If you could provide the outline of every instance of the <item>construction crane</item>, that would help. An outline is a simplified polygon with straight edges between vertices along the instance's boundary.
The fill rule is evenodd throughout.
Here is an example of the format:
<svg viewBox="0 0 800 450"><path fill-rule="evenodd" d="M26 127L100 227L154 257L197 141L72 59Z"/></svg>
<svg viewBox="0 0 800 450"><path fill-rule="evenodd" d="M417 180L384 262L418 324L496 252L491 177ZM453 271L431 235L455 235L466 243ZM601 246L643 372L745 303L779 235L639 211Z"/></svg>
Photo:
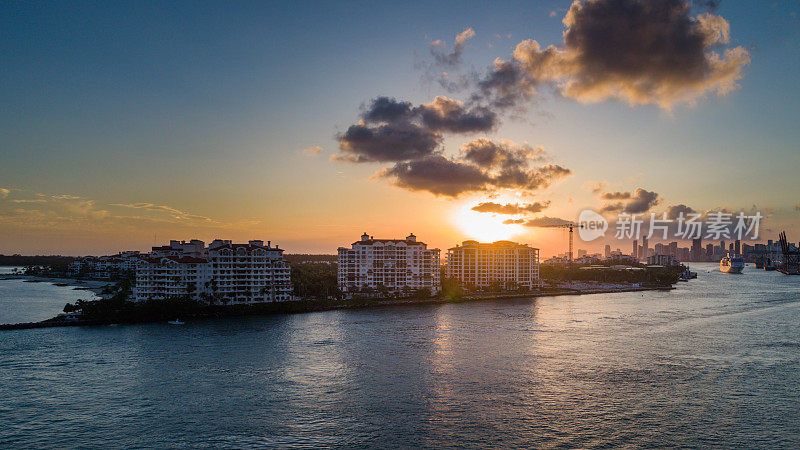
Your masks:
<svg viewBox="0 0 800 450"><path fill-rule="evenodd" d="M583 224L577 224L570 222L569 223L554 225L546 225L542 227L547 228L561 228L568 229L569 233L569 244L568 259L571 267L573 260L573 228L583 228Z"/></svg>

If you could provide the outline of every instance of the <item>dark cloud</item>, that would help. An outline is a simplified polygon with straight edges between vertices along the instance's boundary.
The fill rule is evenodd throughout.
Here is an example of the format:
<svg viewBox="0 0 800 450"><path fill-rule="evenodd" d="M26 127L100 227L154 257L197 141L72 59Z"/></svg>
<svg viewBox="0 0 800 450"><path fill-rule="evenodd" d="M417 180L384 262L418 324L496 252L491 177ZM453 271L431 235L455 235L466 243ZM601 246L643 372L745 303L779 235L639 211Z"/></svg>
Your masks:
<svg viewBox="0 0 800 450"><path fill-rule="evenodd" d="M607 200L615 200L630 199L632 195L630 192L625 191L621 192L617 191L615 192L606 192L601 194L600 198Z"/></svg>
<svg viewBox="0 0 800 450"><path fill-rule="evenodd" d="M465 192L494 191L501 189L509 189L529 191L546 188L554 182L571 174L570 170L561 166L552 164L538 167L530 166L537 158L523 158L521 153L512 153L513 157L506 155L497 160L464 157L470 152L462 150L483 147L495 147L504 151L508 149L520 149L524 147L507 141L502 145L489 141L478 143L474 141L462 146L461 158L452 159L440 154L436 154L397 163L392 168L384 168L376 174L376 178L393 180L395 185L412 190L425 190L435 194L455 197ZM479 165L475 160L482 161Z"/></svg>
<svg viewBox="0 0 800 450"><path fill-rule="evenodd" d="M538 82L523 71L519 64L515 61L507 61L497 58L486 76L477 83L477 92L473 94L473 100L487 103L498 109L506 109L515 107L522 102L529 100L533 97Z"/></svg>
<svg viewBox="0 0 800 450"><path fill-rule="evenodd" d="M504 224L510 225L511 224L524 224L527 220L528 219L521 218L519 219L507 219L502 222Z"/></svg>
<svg viewBox="0 0 800 450"><path fill-rule="evenodd" d="M537 202L526 204L502 204L491 202L483 202L473 207L472 210L483 213L490 213L514 215L519 214L531 214L540 212L549 206L550 202L548 200L543 202Z"/></svg>
<svg viewBox="0 0 800 450"><path fill-rule="evenodd" d="M502 188L528 190L535 190L547 188L554 181L568 176L572 173L571 170L558 165L547 165L540 167L528 170L518 167L507 167L502 169L497 175L493 177L493 184Z"/></svg>
<svg viewBox="0 0 800 450"><path fill-rule="evenodd" d="M440 40L437 40L431 43L430 51L436 63L442 66L451 67L458 65L461 61L462 54L466 46L466 42L471 38L475 36L475 31L471 28L467 28L456 36L455 38L453 47L451 51L447 51L447 46L445 42Z"/></svg>
<svg viewBox="0 0 800 450"><path fill-rule="evenodd" d="M644 213L650 210L653 206L657 205L660 201L658 194L652 191L648 191L639 187L625 207L625 212L631 214L637 214Z"/></svg>
<svg viewBox="0 0 800 450"><path fill-rule="evenodd" d="M701 7L713 12L714 11L718 8L721 3L721 0L704 0L706 1L702 1L696 2L697 6Z"/></svg>
<svg viewBox="0 0 800 450"><path fill-rule="evenodd" d="M730 41L729 23L722 17L707 13L692 17L690 4L684 0L597 0L580 2L575 0L563 20L565 27L563 48L551 46L543 49L537 41L527 40L520 43L514 51L514 59L529 77L540 82L545 81L557 83L561 93L567 97L589 102L615 98L634 104L657 104L668 109L677 102L694 100L708 92L725 94L736 88L736 81L742 77L742 70L750 61L749 53L741 46L726 50L720 55L716 50Z"/></svg>
<svg viewBox="0 0 800 450"><path fill-rule="evenodd" d="M609 212L610 213L623 211L625 209L625 205L624 204L620 202L615 202L617 203L610 203L603 206L600 210L601 213L605 213Z"/></svg>
<svg viewBox="0 0 800 450"><path fill-rule="evenodd" d="M623 200L620 202L615 202L606 204L601 208L600 212L623 212L631 214L640 214L649 211L653 206L657 205L660 201L659 195L655 192L645 190L641 188L637 188L635 192L620 191L600 193L600 198L606 200Z"/></svg>
<svg viewBox="0 0 800 450"><path fill-rule="evenodd" d="M671 205L667 207L666 212L668 218L672 220L677 219L682 213L685 218L688 214L692 214L697 212L692 208L683 204L679 204L677 205Z"/></svg>
<svg viewBox="0 0 800 450"><path fill-rule="evenodd" d="M339 135L340 149L342 154L333 156L334 160L353 162L374 162L401 161L423 157L432 154L441 143L442 137L438 134L418 125L403 122L373 126L362 123L350 126L345 133Z"/></svg>
<svg viewBox="0 0 800 450"><path fill-rule="evenodd" d="M559 226L568 225L573 222L566 220L558 218L544 216L542 217L528 220L525 224L525 226L532 227L555 227Z"/></svg>
<svg viewBox="0 0 800 450"><path fill-rule="evenodd" d="M373 99L370 105L362 114L364 121L373 123L407 121L411 119L413 105L409 102L402 101L398 101L394 98L382 96Z"/></svg>
<svg viewBox="0 0 800 450"><path fill-rule="evenodd" d="M531 161L539 161L544 159L546 152L542 147L532 147L526 143L521 145L517 145L509 141L504 141L499 143L483 138L479 138L462 145L460 150L463 158L481 167L488 169L499 167L506 168L512 168L522 166Z"/></svg>
<svg viewBox="0 0 800 450"><path fill-rule="evenodd" d="M455 197L465 192L480 191L485 190L487 185L490 181L489 177L480 169L470 164L451 160L441 155L431 155L422 159L399 163L390 168L385 168L377 173L375 177L391 179L395 185L407 189L417 191L427 191L437 195L441 195Z"/></svg>
<svg viewBox="0 0 800 450"><path fill-rule="evenodd" d="M334 160L359 163L366 162L393 162L417 159L434 154L444 138L442 132L459 133L484 132L492 130L497 125L497 115L487 108L478 106L467 107L461 102L440 96L432 102L415 107L410 103L387 97L376 97L362 112L360 122L349 127L344 133L340 133L336 137L339 142L340 154L333 156Z"/></svg>
<svg viewBox="0 0 800 450"><path fill-rule="evenodd" d="M432 103L422 104L414 111L419 114L423 125L431 130L458 133L483 132L492 130L497 123L497 114L485 107L476 106L468 109L464 107L463 103L443 96L437 96Z"/></svg>
<svg viewBox="0 0 800 450"><path fill-rule="evenodd" d="M710 92L724 95L737 88L737 82L743 75L743 68L751 62L749 52L740 46L723 49L730 41L730 25L724 18L707 12L692 17L691 5L686 0L574 0L563 21L566 28L563 43L543 48L538 41L530 39L518 43L511 60L496 59L492 68L478 83L473 99L499 109L513 107L532 98L537 87L544 83L556 86L562 95L585 102L619 99L632 104L655 104L668 109L678 102L690 102ZM700 4L711 12L715 9L719 1L707 1Z"/></svg>

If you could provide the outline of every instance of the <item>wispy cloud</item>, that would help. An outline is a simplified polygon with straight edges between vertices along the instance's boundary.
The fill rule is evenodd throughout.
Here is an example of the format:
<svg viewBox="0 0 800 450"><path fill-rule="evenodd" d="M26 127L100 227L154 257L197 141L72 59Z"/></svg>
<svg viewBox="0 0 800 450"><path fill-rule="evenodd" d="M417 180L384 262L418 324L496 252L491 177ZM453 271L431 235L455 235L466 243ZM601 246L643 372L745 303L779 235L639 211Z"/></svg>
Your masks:
<svg viewBox="0 0 800 450"><path fill-rule="evenodd" d="M322 147L318 145L314 145L303 149L301 151L302 154L310 156L314 156L319 154L323 151Z"/></svg>

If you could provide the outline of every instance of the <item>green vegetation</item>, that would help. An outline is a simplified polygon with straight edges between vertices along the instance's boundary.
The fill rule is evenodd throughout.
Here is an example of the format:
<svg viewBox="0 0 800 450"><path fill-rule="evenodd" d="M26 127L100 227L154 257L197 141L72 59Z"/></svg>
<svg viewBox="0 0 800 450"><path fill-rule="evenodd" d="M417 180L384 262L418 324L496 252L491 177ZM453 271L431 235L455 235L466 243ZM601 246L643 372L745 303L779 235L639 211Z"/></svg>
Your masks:
<svg viewBox="0 0 800 450"><path fill-rule="evenodd" d="M28 267L49 268L49 271L59 273L65 273L70 262L74 261L76 257L49 255L25 256L16 254L14 255L0 255L0 266L13 266Z"/></svg>
<svg viewBox="0 0 800 450"><path fill-rule="evenodd" d="M293 286L293 294L297 297L304 299L318 299L323 300L331 298L340 298L341 294L338 288L337 273L337 264L313 263L291 263L291 278Z"/></svg>
<svg viewBox="0 0 800 450"><path fill-rule="evenodd" d="M284 254L283 256L285 261L291 264L310 263L319 263L336 264L338 261L338 255L322 254Z"/></svg>
<svg viewBox="0 0 800 450"><path fill-rule="evenodd" d="M637 283L664 286L677 283L679 277L686 269L684 265L674 266L668 266L648 267L640 264L630 266L630 268L618 268L609 266L601 267L574 265L571 271L568 264L541 264L540 269L540 278L546 282L560 282L569 280L582 281L593 281L613 283Z"/></svg>

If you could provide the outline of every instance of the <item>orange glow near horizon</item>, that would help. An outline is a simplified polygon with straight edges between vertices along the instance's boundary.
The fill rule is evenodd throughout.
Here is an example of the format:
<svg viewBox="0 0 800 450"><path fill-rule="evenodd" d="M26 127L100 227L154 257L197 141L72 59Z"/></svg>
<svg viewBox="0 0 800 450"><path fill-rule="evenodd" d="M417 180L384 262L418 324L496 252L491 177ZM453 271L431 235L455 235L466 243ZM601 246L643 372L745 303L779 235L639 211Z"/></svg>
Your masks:
<svg viewBox="0 0 800 450"><path fill-rule="evenodd" d="M472 202L464 205L457 210L453 216L453 221L464 234L470 238L483 242L494 242L500 240L508 240L517 235L521 234L523 230L522 225L512 224L505 224L502 222L510 217L506 215L476 212L471 209L478 202Z"/></svg>

